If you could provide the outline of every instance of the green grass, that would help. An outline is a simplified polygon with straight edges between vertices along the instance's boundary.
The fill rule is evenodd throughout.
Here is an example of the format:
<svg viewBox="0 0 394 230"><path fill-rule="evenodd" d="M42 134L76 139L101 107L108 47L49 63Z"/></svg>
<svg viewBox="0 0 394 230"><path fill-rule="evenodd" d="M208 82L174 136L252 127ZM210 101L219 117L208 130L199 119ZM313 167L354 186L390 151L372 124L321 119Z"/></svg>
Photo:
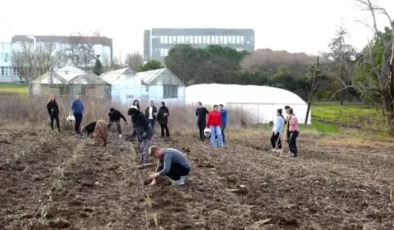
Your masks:
<svg viewBox="0 0 394 230"><path fill-rule="evenodd" d="M0 83L0 92L12 92L20 94L28 94L28 84L20 83Z"/></svg>

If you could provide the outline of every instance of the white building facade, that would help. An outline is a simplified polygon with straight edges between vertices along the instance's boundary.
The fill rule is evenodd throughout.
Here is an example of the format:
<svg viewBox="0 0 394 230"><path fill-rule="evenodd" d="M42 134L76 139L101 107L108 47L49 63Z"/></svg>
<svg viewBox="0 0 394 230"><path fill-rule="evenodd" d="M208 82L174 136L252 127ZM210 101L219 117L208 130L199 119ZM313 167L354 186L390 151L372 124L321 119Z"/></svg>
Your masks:
<svg viewBox="0 0 394 230"><path fill-rule="evenodd" d="M12 67L12 43L8 42L1 42L0 45L0 82L12 82L19 81L20 79L17 74L17 69Z"/></svg>

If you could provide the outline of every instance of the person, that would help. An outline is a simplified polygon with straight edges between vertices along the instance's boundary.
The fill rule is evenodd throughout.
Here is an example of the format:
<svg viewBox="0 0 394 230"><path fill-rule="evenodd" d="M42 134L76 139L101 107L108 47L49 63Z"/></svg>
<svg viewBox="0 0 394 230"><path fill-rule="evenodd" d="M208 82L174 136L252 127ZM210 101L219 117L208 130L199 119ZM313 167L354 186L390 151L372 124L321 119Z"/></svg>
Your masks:
<svg viewBox="0 0 394 230"><path fill-rule="evenodd" d="M99 120L97 121L92 122L85 126L82 126L81 131L81 133L87 133L88 136L92 134L93 134L92 138L94 139L94 144L97 144L98 139L102 139L104 143L103 142L103 146L106 146L107 144L107 123L103 120Z"/></svg>
<svg viewBox="0 0 394 230"><path fill-rule="evenodd" d="M278 109L277 112L277 116L276 121L275 121L273 126L271 139L272 151L275 152L280 152L282 148L282 144L281 142L280 135L282 132L283 127L284 123L284 118L282 114L282 109Z"/></svg>
<svg viewBox="0 0 394 230"><path fill-rule="evenodd" d="M209 113L207 122L206 127L209 127L211 132L210 141L212 146L215 147L216 147L216 136L220 146L223 147L223 139L222 137L220 125L221 125L221 115L219 111L218 110L218 105L214 105L213 110L210 112Z"/></svg>
<svg viewBox="0 0 394 230"><path fill-rule="evenodd" d="M146 108L145 113L146 116L154 132L154 128L157 114L157 109L154 105L154 102L152 101L150 101L150 106Z"/></svg>
<svg viewBox="0 0 394 230"><path fill-rule="evenodd" d="M164 130L165 132L167 137L170 137L170 135L168 127L168 123L169 111L168 107L166 107L164 100L162 103L161 101L161 106L159 109L157 117L157 121L158 121L161 127L161 137L164 137Z"/></svg>
<svg viewBox="0 0 394 230"><path fill-rule="evenodd" d="M223 104L220 104L219 107L221 115L221 131L223 139L223 143L225 143L225 132L224 132L226 127L227 121L227 110L225 109L224 108Z"/></svg>
<svg viewBox="0 0 394 230"><path fill-rule="evenodd" d="M145 115L140 112L136 106L131 106L127 114L133 117L131 118L135 121L134 126L134 130L132 136L135 137L136 135L138 141L137 148L139 156L139 163L141 164L148 163L149 161L148 149L150 145L151 139L153 135L153 131L150 126L148 121Z"/></svg>
<svg viewBox="0 0 394 230"><path fill-rule="evenodd" d="M290 156L297 157L298 153L296 142L296 140L299 134L298 121L298 120L293 111L293 109L289 109L289 117L290 115L289 122L289 129L290 133L289 144L289 148L291 153Z"/></svg>
<svg viewBox="0 0 394 230"><path fill-rule="evenodd" d="M289 114L290 106L286 105L285 107L286 115L285 124L286 122L286 142L289 142L290 133L289 128L289 118L290 118Z"/></svg>
<svg viewBox="0 0 394 230"><path fill-rule="evenodd" d="M171 148L161 149L157 146L153 146L149 148L149 153L153 158L159 159L158 166L156 170L156 173L152 173L149 177L152 181L150 185L156 185L156 179L161 176L165 176L169 177L172 181L174 185L183 185L185 182L185 178L190 172L191 167L189 162L187 158L183 153L176 149Z"/></svg>
<svg viewBox="0 0 394 230"><path fill-rule="evenodd" d="M139 111L140 109L139 101L137 99L133 101L133 106L136 106Z"/></svg>
<svg viewBox="0 0 394 230"><path fill-rule="evenodd" d="M201 102L198 102L198 108L196 109L197 123L199 130L200 140L203 141L205 140L204 131L204 129L206 125L206 116L209 112L208 111L205 107L203 107Z"/></svg>
<svg viewBox="0 0 394 230"><path fill-rule="evenodd" d="M117 127L118 132L120 139L122 136L122 132L121 128L120 119L123 119L127 125L127 121L123 114L119 111L113 108L110 108L108 115L109 117L109 122L107 126L108 131L114 122L115 123Z"/></svg>
<svg viewBox="0 0 394 230"><path fill-rule="evenodd" d="M81 134L80 130L80 126L83 118L84 108L84 106L81 100L81 94L78 94L76 100L75 99L72 103L71 109L75 118L75 129L74 129L76 134Z"/></svg>
<svg viewBox="0 0 394 230"><path fill-rule="evenodd" d="M51 129L54 130L53 124L55 119L56 122L56 126L57 125L58 132L60 132L59 114L60 113L59 108L54 95L50 95L49 102L48 100L47 106L47 110L50 117L50 121Z"/></svg>

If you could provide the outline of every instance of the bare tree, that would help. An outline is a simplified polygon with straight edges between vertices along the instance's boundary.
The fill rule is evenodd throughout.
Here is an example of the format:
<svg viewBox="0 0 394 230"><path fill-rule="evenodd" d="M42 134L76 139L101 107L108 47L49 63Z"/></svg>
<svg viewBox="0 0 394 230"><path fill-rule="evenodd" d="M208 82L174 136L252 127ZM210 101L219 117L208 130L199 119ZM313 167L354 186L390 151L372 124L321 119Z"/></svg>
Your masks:
<svg viewBox="0 0 394 230"><path fill-rule="evenodd" d="M105 53L102 57L102 63L104 70L104 72L106 72L111 70L111 62L109 56L106 54Z"/></svg>
<svg viewBox="0 0 394 230"><path fill-rule="evenodd" d="M134 71L138 71L139 68L142 64L143 66L143 56L138 52L133 52L135 53L127 54L126 57L126 61L125 61L129 68L133 69Z"/></svg>
<svg viewBox="0 0 394 230"><path fill-rule="evenodd" d="M374 33L376 38L383 42L384 47L381 64L380 62L379 65L376 64L371 50L368 60L367 59L368 63L372 68L374 72L377 76L379 81L380 91L381 96L382 100L383 112L387 119L390 135L394 134L393 124L394 114L394 98L393 100L394 92L394 65L393 61L394 57L394 22L388 13L384 8L375 5L369 0L356 0L356 2L360 4L363 9L369 11L371 14L373 22L373 26L367 26L372 29ZM390 27L386 28L386 32L392 31L388 37L378 29L376 17L377 14L383 14L387 18Z"/></svg>
<svg viewBox="0 0 394 230"><path fill-rule="evenodd" d="M21 47L12 51L12 65L14 69L16 69L21 80L29 81L43 74L47 71L57 63L59 59L59 53L56 49L54 42L49 42L38 44L37 43L35 48L31 42L23 42Z"/></svg>

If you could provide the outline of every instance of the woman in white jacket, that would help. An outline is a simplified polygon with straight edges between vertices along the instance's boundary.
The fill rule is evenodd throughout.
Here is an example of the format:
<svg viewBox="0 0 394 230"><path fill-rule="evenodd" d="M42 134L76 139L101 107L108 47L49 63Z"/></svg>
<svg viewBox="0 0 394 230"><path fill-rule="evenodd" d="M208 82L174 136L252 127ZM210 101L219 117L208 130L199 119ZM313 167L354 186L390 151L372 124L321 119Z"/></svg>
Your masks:
<svg viewBox="0 0 394 230"><path fill-rule="evenodd" d="M280 135L282 131L284 124L284 118L282 114L282 109L278 109L277 112L277 118L273 126L271 139L272 151L275 152L280 152L282 148L282 144L280 139Z"/></svg>

